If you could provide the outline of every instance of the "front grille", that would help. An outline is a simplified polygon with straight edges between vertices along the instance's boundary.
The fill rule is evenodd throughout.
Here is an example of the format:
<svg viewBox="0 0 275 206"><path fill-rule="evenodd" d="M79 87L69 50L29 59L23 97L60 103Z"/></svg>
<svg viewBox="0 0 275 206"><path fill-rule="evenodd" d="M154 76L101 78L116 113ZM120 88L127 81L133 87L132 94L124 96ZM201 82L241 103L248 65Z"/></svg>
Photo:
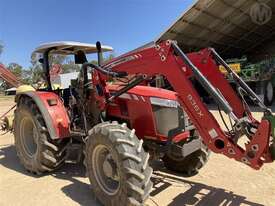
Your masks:
<svg viewBox="0 0 275 206"><path fill-rule="evenodd" d="M173 129L181 127L183 129L185 128L184 124L184 113L180 107L174 108L176 107L165 107L156 105L152 105L153 111L155 118L156 128L158 133L165 136L168 136L168 132ZM180 123L180 121L183 121L183 122Z"/></svg>

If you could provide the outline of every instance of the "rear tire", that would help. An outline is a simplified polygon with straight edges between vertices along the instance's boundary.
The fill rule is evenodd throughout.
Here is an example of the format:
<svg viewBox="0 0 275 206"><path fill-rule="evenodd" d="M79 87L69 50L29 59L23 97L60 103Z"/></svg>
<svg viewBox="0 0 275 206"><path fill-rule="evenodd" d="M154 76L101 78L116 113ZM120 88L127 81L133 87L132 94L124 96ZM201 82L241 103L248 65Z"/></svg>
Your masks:
<svg viewBox="0 0 275 206"><path fill-rule="evenodd" d="M264 96L264 101L265 105L270 106L272 105L274 98L274 89L271 81L267 81L265 85Z"/></svg>
<svg viewBox="0 0 275 206"><path fill-rule="evenodd" d="M136 206L144 205L144 203L149 196L152 187L152 183L150 180L153 170L148 164L149 154L144 151L142 145L142 141L137 138L133 130L127 128L126 124L121 125L116 122L106 122L96 125L89 133L89 137L86 143L85 156L85 160L84 162L87 170L87 174L91 183L96 196L103 205L122 206L138 205Z"/></svg>
<svg viewBox="0 0 275 206"><path fill-rule="evenodd" d="M65 140L61 140L55 141L51 139L47 128L44 120L38 108L31 98L26 97L22 97L19 101L17 107L15 111L14 127L15 145L18 157L19 157L20 161L27 171L37 174L52 171L58 167L62 165L65 160L65 152L61 150L65 145Z"/></svg>
<svg viewBox="0 0 275 206"><path fill-rule="evenodd" d="M173 146L171 150L162 158L164 165L167 169L175 172L180 173L187 177L190 177L196 175L199 171L206 163L208 160L210 153L208 149L204 144L201 148L185 157L183 157L181 153L173 151Z"/></svg>

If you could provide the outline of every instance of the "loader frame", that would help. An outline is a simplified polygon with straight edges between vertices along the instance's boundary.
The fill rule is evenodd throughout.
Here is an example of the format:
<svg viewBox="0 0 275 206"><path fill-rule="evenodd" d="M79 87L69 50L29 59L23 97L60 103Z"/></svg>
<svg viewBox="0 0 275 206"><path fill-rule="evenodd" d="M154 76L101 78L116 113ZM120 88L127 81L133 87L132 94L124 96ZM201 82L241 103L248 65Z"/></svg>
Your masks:
<svg viewBox="0 0 275 206"><path fill-rule="evenodd" d="M242 162L255 169L259 169L265 162L271 162L272 158L269 149L271 133L271 122L267 117L273 117L271 113L257 96L229 67L215 51L211 48L188 54L184 54L175 42L169 40L151 46L139 49L116 58L100 67L90 64L83 65L89 66L94 68L93 79L95 85L99 85L107 80L109 76L118 77L125 73L142 77L148 79L156 75L164 75L170 83L177 94L179 103L187 113L206 144L214 152L223 154L238 161ZM235 132L234 134L222 130L219 124L206 106L202 101L198 93L192 85L191 78L195 78L206 90L213 98L218 105L235 123L232 127ZM240 92L235 92L219 70L218 65L223 65L234 78L239 88L263 109L265 116L260 123L253 118L247 105L241 97ZM136 85L136 83L124 88L117 94L110 96L106 100L106 95L99 94L98 99L101 103L103 109L116 97L120 95ZM245 130L252 130L249 143L243 148L237 144L238 138L243 135Z"/></svg>

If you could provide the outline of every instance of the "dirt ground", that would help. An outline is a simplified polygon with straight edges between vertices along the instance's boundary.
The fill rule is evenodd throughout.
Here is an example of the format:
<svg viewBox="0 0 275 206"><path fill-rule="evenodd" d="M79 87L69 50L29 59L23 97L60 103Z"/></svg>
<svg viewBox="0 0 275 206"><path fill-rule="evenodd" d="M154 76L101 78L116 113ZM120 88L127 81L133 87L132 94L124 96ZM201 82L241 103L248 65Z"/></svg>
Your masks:
<svg viewBox="0 0 275 206"><path fill-rule="evenodd" d="M209 206L260 206L264 205L271 206L275 206L275 163L266 165L259 171L255 171L242 164L229 159L220 155L212 154L209 161L205 167L201 169L199 174L191 178L186 178L166 173L160 164L152 179L154 183L154 188L149 199L146 204L152 206L157 205L182 206L186 205ZM10 133L0 137L0 206L13 205L13 206L54 205L64 206L73 205L91 205L95 206L100 205L95 198L92 191L88 180L85 176L85 171L83 165L67 164L55 172L44 176L38 177L32 175L26 172L19 162L13 143L13 135ZM14 103L9 99L0 98L0 115ZM255 112L256 116L260 117L259 113ZM212 112L217 116L217 111Z"/></svg>

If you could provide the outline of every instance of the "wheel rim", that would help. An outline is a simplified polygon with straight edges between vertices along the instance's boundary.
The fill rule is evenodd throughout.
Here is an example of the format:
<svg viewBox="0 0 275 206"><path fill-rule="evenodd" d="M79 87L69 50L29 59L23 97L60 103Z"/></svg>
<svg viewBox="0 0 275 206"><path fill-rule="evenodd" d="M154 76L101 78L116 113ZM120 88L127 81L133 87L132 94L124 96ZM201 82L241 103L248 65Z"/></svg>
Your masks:
<svg viewBox="0 0 275 206"><path fill-rule="evenodd" d="M38 132L37 134L37 129L31 117L24 117L21 122L20 127L20 136L23 144L23 148L26 154L30 157L34 156L37 150L37 138Z"/></svg>
<svg viewBox="0 0 275 206"><path fill-rule="evenodd" d="M266 93L268 101L271 102L273 98L273 87L271 82L268 82L266 89L267 89Z"/></svg>
<svg viewBox="0 0 275 206"><path fill-rule="evenodd" d="M119 174L117 161L114 159L109 149L104 145L97 145L93 152L92 159L92 167L96 180L103 191L109 195L115 195L118 191L120 187L120 176Z"/></svg>

